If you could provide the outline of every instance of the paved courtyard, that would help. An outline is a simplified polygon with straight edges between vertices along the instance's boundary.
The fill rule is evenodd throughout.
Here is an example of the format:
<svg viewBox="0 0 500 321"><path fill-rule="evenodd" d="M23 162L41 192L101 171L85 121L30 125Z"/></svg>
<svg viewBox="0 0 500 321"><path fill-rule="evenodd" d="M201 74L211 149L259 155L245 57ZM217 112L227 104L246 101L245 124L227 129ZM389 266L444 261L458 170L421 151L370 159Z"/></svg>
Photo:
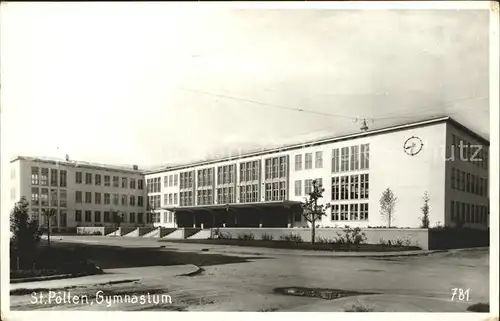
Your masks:
<svg viewBox="0 0 500 321"><path fill-rule="evenodd" d="M54 309L69 310L99 310L103 309L124 310L232 311L341 311L358 302L376 311L396 311L417 312L424 311L447 312L465 312L468 305L480 302L489 302L489 253L488 249L457 250L425 256L388 258L338 257L319 252L307 255L302 251L220 246L158 242L152 239L87 236L65 236L53 238L57 242L67 242L84 243L90 246L112 245L127 248L154 248L158 256L169 255L173 252L199 256L221 254L233 257L232 263L212 265L208 263L195 273L183 275L172 270L181 267L169 266L153 267L141 266L122 268L115 266L119 270L105 270L108 275L94 276L97 280L77 284L74 279L61 280L46 287L50 281L13 284L10 288L69 288L72 294L85 294L91 297L100 289L108 294L166 293L171 296L172 304L145 304L117 303L110 306L95 304L91 306L67 303L59 304L32 304L33 299L30 293L10 296L12 310ZM281 287L329 288L376 294L347 297L333 300L287 295L275 293L275 289ZM469 290L469 301L451 300L453 288ZM115 284L106 284L106 280L114 280ZM104 258L99 258L104 265L108 264ZM187 271L194 271L192 265Z"/></svg>

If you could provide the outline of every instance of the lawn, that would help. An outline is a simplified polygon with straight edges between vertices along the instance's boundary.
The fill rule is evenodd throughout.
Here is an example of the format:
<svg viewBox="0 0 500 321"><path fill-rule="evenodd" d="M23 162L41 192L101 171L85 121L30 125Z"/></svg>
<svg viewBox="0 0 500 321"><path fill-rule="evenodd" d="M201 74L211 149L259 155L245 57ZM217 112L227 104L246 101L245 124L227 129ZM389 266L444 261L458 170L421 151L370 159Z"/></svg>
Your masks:
<svg viewBox="0 0 500 321"><path fill-rule="evenodd" d="M187 243L215 245L229 245L238 246L259 247L281 249L291 249L323 251L356 252L387 252L408 251L421 250L421 248L413 246L378 244L361 244L357 245L351 244L329 243L317 243L313 244L308 242L277 241L255 240L224 239L188 239L184 240L160 240L160 242Z"/></svg>

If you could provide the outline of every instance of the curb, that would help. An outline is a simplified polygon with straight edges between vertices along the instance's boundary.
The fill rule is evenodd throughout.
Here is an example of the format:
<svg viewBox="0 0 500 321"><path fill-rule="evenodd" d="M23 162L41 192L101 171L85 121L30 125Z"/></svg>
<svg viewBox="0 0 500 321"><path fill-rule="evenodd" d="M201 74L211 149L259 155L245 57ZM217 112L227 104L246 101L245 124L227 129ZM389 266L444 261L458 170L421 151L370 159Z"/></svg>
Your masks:
<svg viewBox="0 0 500 321"><path fill-rule="evenodd" d="M56 280L63 279L74 278L93 275L98 275L103 273L80 273L78 274L64 274L56 275L44 276L34 277L24 278L10 279L10 284L14 284L27 282L42 281Z"/></svg>

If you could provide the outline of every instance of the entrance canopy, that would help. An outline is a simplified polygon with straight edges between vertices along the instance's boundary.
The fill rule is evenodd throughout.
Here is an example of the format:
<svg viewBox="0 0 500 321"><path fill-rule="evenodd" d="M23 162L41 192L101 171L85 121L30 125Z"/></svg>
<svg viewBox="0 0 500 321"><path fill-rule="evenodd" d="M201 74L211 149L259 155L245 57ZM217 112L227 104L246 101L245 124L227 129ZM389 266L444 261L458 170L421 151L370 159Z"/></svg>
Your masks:
<svg viewBox="0 0 500 321"><path fill-rule="evenodd" d="M295 206L298 206L302 203L299 201L289 201L287 200L285 201L258 202L246 203L217 204L206 205L192 206L178 206L170 207L172 206L163 207L160 209L171 211L185 211L189 212L202 211L213 211L228 210L226 211L241 209L254 209L285 208L291 208Z"/></svg>

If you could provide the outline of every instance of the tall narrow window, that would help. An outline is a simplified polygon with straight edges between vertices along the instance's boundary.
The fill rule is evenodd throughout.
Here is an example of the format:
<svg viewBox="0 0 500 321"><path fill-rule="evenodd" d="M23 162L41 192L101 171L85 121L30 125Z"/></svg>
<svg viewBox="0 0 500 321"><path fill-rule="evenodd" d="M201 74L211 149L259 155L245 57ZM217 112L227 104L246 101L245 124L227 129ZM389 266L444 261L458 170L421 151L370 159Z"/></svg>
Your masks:
<svg viewBox="0 0 500 321"><path fill-rule="evenodd" d="M349 169L349 148L347 147L343 147L341 150L341 171L348 171Z"/></svg>
<svg viewBox="0 0 500 321"><path fill-rule="evenodd" d="M368 203L364 203L360 204L359 220L368 220L368 213L369 215L368 208Z"/></svg>
<svg viewBox="0 0 500 321"><path fill-rule="evenodd" d="M332 200L339 200L340 198L340 185L339 178L338 176L336 177L332 177Z"/></svg>
<svg viewBox="0 0 500 321"><path fill-rule="evenodd" d="M339 219L339 205L337 204L333 204L331 207L331 221L338 221Z"/></svg>
<svg viewBox="0 0 500 321"><path fill-rule="evenodd" d="M322 168L323 166L323 152L321 151L317 151L315 154L315 168Z"/></svg>
<svg viewBox="0 0 500 321"><path fill-rule="evenodd" d="M369 144L362 144L360 147L361 154L360 155L360 169L369 169Z"/></svg>
<svg viewBox="0 0 500 321"><path fill-rule="evenodd" d="M302 181L300 180L296 180L295 183L295 196L301 196L302 194L302 183L301 185Z"/></svg>
<svg viewBox="0 0 500 321"><path fill-rule="evenodd" d="M67 187L67 171L65 170L61 170L60 173L60 187Z"/></svg>
<svg viewBox="0 0 500 321"><path fill-rule="evenodd" d="M354 200L359 199L359 176L357 175L351 175L350 178L350 186L351 184L350 192L351 194L350 199Z"/></svg>
<svg viewBox="0 0 500 321"><path fill-rule="evenodd" d="M39 185L39 168L37 167L32 167L31 180L31 184L34 185Z"/></svg>
<svg viewBox="0 0 500 321"><path fill-rule="evenodd" d="M341 179L341 200L348 200L349 198L349 181L348 183L349 176L342 176Z"/></svg>
<svg viewBox="0 0 500 321"><path fill-rule="evenodd" d="M302 154L298 154L300 155L295 155L295 170L297 171L302 170Z"/></svg>
<svg viewBox="0 0 500 321"><path fill-rule="evenodd" d="M50 174L50 178L51 184L49 185L54 186L58 186L58 170L56 169L51 169Z"/></svg>
<svg viewBox="0 0 500 321"><path fill-rule="evenodd" d="M357 145L355 146L351 146L351 150L350 169L352 170L358 170L359 168L359 146Z"/></svg>
<svg viewBox="0 0 500 321"><path fill-rule="evenodd" d="M359 219L358 212L358 204L350 204L350 219L351 221L355 221Z"/></svg>
<svg viewBox="0 0 500 321"><path fill-rule="evenodd" d="M451 168L451 188L454 189L455 189L456 185L455 186L455 181L456 173L455 175L456 170L455 168Z"/></svg>
<svg viewBox="0 0 500 321"><path fill-rule="evenodd" d="M334 173L338 173L340 170L340 159L339 150L338 148L332 150L332 172Z"/></svg>
<svg viewBox="0 0 500 321"><path fill-rule="evenodd" d="M311 169L312 167L312 153L306 153L305 156L305 169Z"/></svg>

